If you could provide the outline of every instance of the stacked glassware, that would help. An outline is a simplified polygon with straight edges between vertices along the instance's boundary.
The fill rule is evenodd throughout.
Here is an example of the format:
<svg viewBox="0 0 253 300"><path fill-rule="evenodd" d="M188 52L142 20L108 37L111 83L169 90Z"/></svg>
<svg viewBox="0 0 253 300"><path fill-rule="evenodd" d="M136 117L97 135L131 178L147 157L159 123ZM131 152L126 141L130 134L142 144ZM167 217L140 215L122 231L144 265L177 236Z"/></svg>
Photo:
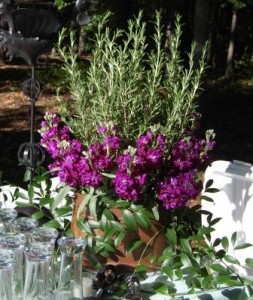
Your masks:
<svg viewBox="0 0 253 300"><path fill-rule="evenodd" d="M18 217L17 213L14 209L6 208L0 208L0 300L68 300L72 299L79 300L83 300L82 273L82 257L85 244L83 239L72 237L60 237L56 243L58 236L58 231L52 228L44 227L39 227L37 221L30 217ZM60 266L59 271L55 268L54 259L57 247L60 251Z"/></svg>

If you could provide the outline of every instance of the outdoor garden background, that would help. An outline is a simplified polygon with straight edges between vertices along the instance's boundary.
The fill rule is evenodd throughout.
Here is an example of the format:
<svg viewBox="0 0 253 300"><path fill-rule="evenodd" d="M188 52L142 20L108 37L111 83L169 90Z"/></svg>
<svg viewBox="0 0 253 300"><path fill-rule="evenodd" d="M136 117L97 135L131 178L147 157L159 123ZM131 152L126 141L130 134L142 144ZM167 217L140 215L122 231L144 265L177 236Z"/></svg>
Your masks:
<svg viewBox="0 0 253 300"><path fill-rule="evenodd" d="M97 1L95 10L91 14L91 23L79 30L80 37L79 44L80 62L86 64L92 57L92 37L95 31L96 20L107 8L114 13L110 26L125 28L129 17L131 17L140 9L144 9L144 16L148 19L152 18L155 9L161 9L164 19L164 25L167 29L166 34L173 30L170 26L176 12L181 13L184 26L184 36L182 46L182 53L188 50L192 40L197 40L201 46L205 40L209 40L210 50L208 54L208 68L204 79L203 92L199 98L199 111L202 115L199 131L204 132L211 127L215 131L217 144L213 154L213 160L240 160L253 164L253 135L252 130L253 98L252 39L253 27L253 6L252 1L222 0L209 0L145 1L118 0L108 1ZM11 63L2 52L0 66L0 173L1 183L16 183L21 185L25 167L18 166L17 153L19 146L24 142L29 141L29 129L30 123L29 100L22 94L22 82L30 76L31 69L23 60L15 58ZM35 129L39 128L44 112L53 108L57 108L56 89L62 87L61 92L67 100L69 94L65 88L65 80L60 69L62 63L54 51L40 58L36 67L36 77L45 84L43 96L36 103L36 112ZM57 5L63 5L62 1L58 1ZM230 54L232 46L232 57Z"/></svg>

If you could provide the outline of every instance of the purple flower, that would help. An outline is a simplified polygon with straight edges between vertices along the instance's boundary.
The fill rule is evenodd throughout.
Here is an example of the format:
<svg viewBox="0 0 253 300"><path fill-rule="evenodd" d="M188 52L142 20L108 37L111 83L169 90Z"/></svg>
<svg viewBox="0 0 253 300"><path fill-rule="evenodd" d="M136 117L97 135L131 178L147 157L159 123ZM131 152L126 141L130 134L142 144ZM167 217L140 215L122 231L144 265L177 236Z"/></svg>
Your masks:
<svg viewBox="0 0 253 300"><path fill-rule="evenodd" d="M145 183L145 178L136 178L130 174L125 172L117 172L116 175L115 179L113 180L115 192L120 198L131 201L135 201L139 200L142 194L143 190L143 184L141 183Z"/></svg>
<svg viewBox="0 0 253 300"><path fill-rule="evenodd" d="M105 126L103 126L99 125L97 129L98 133L102 133L103 134L107 131L107 127Z"/></svg>
<svg viewBox="0 0 253 300"><path fill-rule="evenodd" d="M130 166L131 160L132 158L130 153L125 153L127 154L119 155L116 157L116 161L118 165L118 170L121 171L126 171Z"/></svg>
<svg viewBox="0 0 253 300"><path fill-rule="evenodd" d="M148 145L148 144L152 142L153 133L150 131L148 132L144 135L143 135L138 139L136 143L138 148L144 147Z"/></svg>
<svg viewBox="0 0 253 300"><path fill-rule="evenodd" d="M98 188L114 190L115 196L128 201L140 201L144 198L148 198L159 203L165 210L172 210L188 206L188 200L194 199L199 193L202 187L198 179L199 172L204 170L211 162L209 151L213 149L215 144L212 138L200 139L193 135L185 136L170 146L166 136L150 130L142 135L126 149L122 149L121 138L117 133L117 127L110 122L98 126L98 140L89 146L85 146L78 140L73 138L68 127L62 123L61 118L53 113L48 113L41 125L41 139L40 144L44 146L53 160L53 163L49 165L49 169L54 171L59 176L60 180L75 188L93 187ZM109 173L113 175L113 179L103 177L103 173Z"/></svg>
<svg viewBox="0 0 253 300"><path fill-rule="evenodd" d="M93 170L92 170L88 172L81 172L80 174L81 180L80 178L81 184L81 186L90 186L96 188L97 188L102 185L103 178L101 174Z"/></svg>
<svg viewBox="0 0 253 300"><path fill-rule="evenodd" d="M105 137L103 143L105 145L109 147L109 149L115 150L119 148L120 142L120 138L117 136L107 136L109 137Z"/></svg>
<svg viewBox="0 0 253 300"><path fill-rule="evenodd" d="M158 184L157 191L157 197L162 203L162 204L167 210L180 208L182 207L186 207L189 200L196 198L200 191L202 186L196 179L196 175L194 171L190 171L185 173L180 173L174 177L166 177L163 181Z"/></svg>
<svg viewBox="0 0 253 300"><path fill-rule="evenodd" d="M157 149L149 149L146 154L146 158L150 166L150 167L154 167L156 168L160 166L162 162L163 157L163 153Z"/></svg>

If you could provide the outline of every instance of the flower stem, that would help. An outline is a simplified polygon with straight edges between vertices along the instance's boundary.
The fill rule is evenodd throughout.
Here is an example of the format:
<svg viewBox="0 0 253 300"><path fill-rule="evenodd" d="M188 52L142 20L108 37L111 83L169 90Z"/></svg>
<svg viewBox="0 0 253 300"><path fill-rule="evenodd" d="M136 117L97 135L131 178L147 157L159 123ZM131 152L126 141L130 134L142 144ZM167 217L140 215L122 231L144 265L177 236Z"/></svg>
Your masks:
<svg viewBox="0 0 253 300"><path fill-rule="evenodd" d="M139 266L147 249L148 247L152 242L160 233L163 228L162 229L156 232L150 239L146 244L146 245L142 253L141 254L141 255L137 263L137 266ZM135 275L136 271L136 270L135 268L133 275Z"/></svg>

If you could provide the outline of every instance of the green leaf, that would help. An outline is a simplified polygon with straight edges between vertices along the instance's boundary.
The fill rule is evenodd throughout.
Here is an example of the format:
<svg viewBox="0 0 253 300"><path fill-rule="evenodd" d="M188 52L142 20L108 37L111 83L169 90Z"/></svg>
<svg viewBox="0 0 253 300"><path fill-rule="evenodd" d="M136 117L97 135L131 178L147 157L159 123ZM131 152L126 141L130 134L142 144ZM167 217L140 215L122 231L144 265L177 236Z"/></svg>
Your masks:
<svg viewBox="0 0 253 300"><path fill-rule="evenodd" d="M214 242L213 241L213 246L216 247L219 245L220 245L221 241L221 239L220 238L216 238Z"/></svg>
<svg viewBox="0 0 253 300"><path fill-rule="evenodd" d="M108 224L110 224L106 230L104 231L105 235L104 233L104 239L106 243L107 241L112 239L112 238L115 234L115 228L112 226L111 225L109 221Z"/></svg>
<svg viewBox="0 0 253 300"><path fill-rule="evenodd" d="M206 276L205 276L202 281L202 286L204 290L208 289L211 285L212 287L212 276L210 275Z"/></svg>
<svg viewBox="0 0 253 300"><path fill-rule="evenodd" d="M127 246L126 252L129 253L130 253L139 247L143 244L143 241L141 240L137 240L133 242L132 243L128 248Z"/></svg>
<svg viewBox="0 0 253 300"><path fill-rule="evenodd" d="M89 209L91 216L95 219L97 219L97 203L98 197L93 195L90 198L89 205Z"/></svg>
<svg viewBox="0 0 253 300"><path fill-rule="evenodd" d="M27 202L16 201L15 204L19 207L33 207L35 206L31 203Z"/></svg>
<svg viewBox="0 0 253 300"><path fill-rule="evenodd" d="M52 209L55 209L65 198L71 190L71 187L70 187L66 185L67 186L62 187L57 195L56 194L55 200L52 206Z"/></svg>
<svg viewBox="0 0 253 300"><path fill-rule="evenodd" d="M106 242L102 243L103 246L106 251L113 253L115 252L115 248L111 245L107 242L109 241L104 241Z"/></svg>
<svg viewBox="0 0 253 300"><path fill-rule="evenodd" d="M122 215L123 215L124 222L127 227L131 230L137 232L137 226L136 221L131 211L129 210L124 210Z"/></svg>
<svg viewBox="0 0 253 300"><path fill-rule="evenodd" d="M222 258L226 255L226 251L222 249L219 250L215 253L218 258Z"/></svg>
<svg viewBox="0 0 253 300"><path fill-rule="evenodd" d="M113 202L116 208L124 209L125 208L129 208L131 205L131 203L127 201L123 200L118 200L117 199L116 204L114 200Z"/></svg>
<svg viewBox="0 0 253 300"><path fill-rule="evenodd" d="M121 232L115 237L114 242L115 247L118 247L120 243L121 243L125 236L126 235L125 232Z"/></svg>
<svg viewBox="0 0 253 300"><path fill-rule="evenodd" d="M25 194L21 192L19 192L19 189L16 194L16 197L19 198L26 200L29 200L29 197Z"/></svg>
<svg viewBox="0 0 253 300"><path fill-rule="evenodd" d="M238 245L233 249L235 250L239 250L244 249L250 247L252 247L253 245L249 243L243 243Z"/></svg>
<svg viewBox="0 0 253 300"><path fill-rule="evenodd" d="M40 219L44 217L45 215L42 211L39 211L35 212L32 216L33 218L37 220L38 219Z"/></svg>
<svg viewBox="0 0 253 300"><path fill-rule="evenodd" d="M239 265L240 264L238 260L234 257L230 255L225 255L224 258L226 261L230 263Z"/></svg>
<svg viewBox="0 0 253 300"><path fill-rule="evenodd" d="M29 175L31 175L31 171L26 169L25 173L23 178L24 182L28 182L29 181L31 176Z"/></svg>
<svg viewBox="0 0 253 300"><path fill-rule="evenodd" d="M155 220L157 220L158 222L159 218L159 214L158 209L156 206L152 208L153 216L154 214Z"/></svg>
<svg viewBox="0 0 253 300"><path fill-rule="evenodd" d="M144 273L142 272L146 273L147 271L147 266L142 264L138 264L135 268L135 273Z"/></svg>
<svg viewBox="0 0 253 300"><path fill-rule="evenodd" d="M176 293L176 289L173 284L173 283L168 282L164 283L160 282L155 282L153 286L156 292L156 293L161 294L167 295L170 294L174 294Z"/></svg>
<svg viewBox="0 0 253 300"><path fill-rule="evenodd" d="M232 278L228 275L218 275L216 278L217 283L220 284L224 284L228 286L237 286L241 284L236 278Z"/></svg>
<svg viewBox="0 0 253 300"><path fill-rule="evenodd" d="M174 228L168 228L166 232L166 236L172 245L176 245L177 243L177 236L176 232Z"/></svg>
<svg viewBox="0 0 253 300"><path fill-rule="evenodd" d="M219 222L219 221L223 219L221 218L215 218L214 220L213 218L209 224L209 226L212 226Z"/></svg>
<svg viewBox="0 0 253 300"><path fill-rule="evenodd" d="M253 258L247 258L245 261L246 265L251 268L253 268Z"/></svg>
<svg viewBox="0 0 253 300"><path fill-rule="evenodd" d="M126 231L122 224L116 221L111 221L112 226L113 226L116 228L114 229L120 232L125 232Z"/></svg>
<svg viewBox="0 0 253 300"><path fill-rule="evenodd" d="M200 210L199 213L203 215L207 215L210 219L212 216L212 214L208 211L204 210Z"/></svg>
<svg viewBox="0 0 253 300"><path fill-rule="evenodd" d="M39 202L40 207L44 206L48 204L51 206L54 200L54 199L49 196L45 196L47 197L42 197Z"/></svg>
<svg viewBox="0 0 253 300"><path fill-rule="evenodd" d="M228 251L229 244L228 239L227 237L223 237L221 240L222 247L227 251Z"/></svg>
<svg viewBox="0 0 253 300"><path fill-rule="evenodd" d="M111 253L105 250L100 250L98 251L97 249L95 253L99 253L102 257L108 258L111 254Z"/></svg>
<svg viewBox="0 0 253 300"><path fill-rule="evenodd" d="M212 180L214 179L210 179L206 182L205 186L205 190L211 187L212 186L214 181Z"/></svg>
<svg viewBox="0 0 253 300"><path fill-rule="evenodd" d="M65 207L61 207L55 210L55 213L57 217L61 217L70 213L72 213L72 208L70 207L63 206Z"/></svg>
<svg viewBox="0 0 253 300"><path fill-rule="evenodd" d="M202 194L201 199L209 202L214 202L214 200L212 198L205 195L203 195Z"/></svg>
<svg viewBox="0 0 253 300"><path fill-rule="evenodd" d="M179 270L179 269L175 271L175 275L177 276L179 280L182 280L183 276L183 274L182 270Z"/></svg>
<svg viewBox="0 0 253 300"><path fill-rule="evenodd" d="M190 259L186 253L182 252L180 255L182 265L185 267L193 266L192 265L191 261Z"/></svg>
<svg viewBox="0 0 253 300"><path fill-rule="evenodd" d="M186 252L187 254L192 255L192 251L191 246L188 240L186 239L181 239L180 242L182 249L182 251Z"/></svg>
<svg viewBox="0 0 253 300"><path fill-rule="evenodd" d="M234 247L236 243L237 239L237 232L234 232L231 237L231 242L233 246Z"/></svg>
<svg viewBox="0 0 253 300"><path fill-rule="evenodd" d="M51 221L46 222L44 225L48 227L57 229L61 227L60 223L58 221L54 220L49 220Z"/></svg>
<svg viewBox="0 0 253 300"><path fill-rule="evenodd" d="M216 188L209 188L204 191L210 193L215 193L220 192L220 190Z"/></svg>
<svg viewBox="0 0 253 300"><path fill-rule="evenodd" d="M173 280L173 276L174 274L173 269L169 266L165 266L163 267L162 268L162 272L167 275L170 279L171 280Z"/></svg>
<svg viewBox="0 0 253 300"><path fill-rule="evenodd" d="M80 230L85 233L92 235L92 231L90 226L89 223L89 222L81 220L82 219L78 219L77 221L77 225Z"/></svg>
<svg viewBox="0 0 253 300"><path fill-rule="evenodd" d="M220 264L215 263L211 265L210 268L216 272L224 274L227 274L228 272L228 270Z"/></svg>
<svg viewBox="0 0 253 300"><path fill-rule="evenodd" d="M213 228L207 227L203 227L199 229L198 234L199 235L201 236L210 234L213 230Z"/></svg>
<svg viewBox="0 0 253 300"><path fill-rule="evenodd" d="M145 229L149 228L150 224L150 222L147 222L147 220L143 214L142 212L137 212L135 213L137 225L138 224L143 228L147 228Z"/></svg>
<svg viewBox="0 0 253 300"><path fill-rule="evenodd" d="M88 221L90 228L95 229L99 229L99 222L95 220L92 219ZM83 219L80 219L80 220L84 222Z"/></svg>
<svg viewBox="0 0 253 300"><path fill-rule="evenodd" d="M156 292L156 293L161 294L168 294L168 288L166 284L160 283L156 283L154 284L154 288Z"/></svg>
<svg viewBox="0 0 253 300"><path fill-rule="evenodd" d="M112 227L112 225L108 219L107 221L107 219L103 214L99 223L100 226L99 226L102 231L106 233L110 231Z"/></svg>
<svg viewBox="0 0 253 300"><path fill-rule="evenodd" d="M31 186L29 186L28 191L28 195L30 202L33 202L34 198L34 188L31 184Z"/></svg>
<svg viewBox="0 0 253 300"><path fill-rule="evenodd" d="M114 220L114 216L112 212L108 209L107 208L103 210L103 214L108 220L113 221Z"/></svg>
<svg viewBox="0 0 253 300"><path fill-rule="evenodd" d="M195 276L192 276L192 280L191 278L193 288L195 289L196 288L200 290L201 288L201 282L199 281L201 281L199 277Z"/></svg>

